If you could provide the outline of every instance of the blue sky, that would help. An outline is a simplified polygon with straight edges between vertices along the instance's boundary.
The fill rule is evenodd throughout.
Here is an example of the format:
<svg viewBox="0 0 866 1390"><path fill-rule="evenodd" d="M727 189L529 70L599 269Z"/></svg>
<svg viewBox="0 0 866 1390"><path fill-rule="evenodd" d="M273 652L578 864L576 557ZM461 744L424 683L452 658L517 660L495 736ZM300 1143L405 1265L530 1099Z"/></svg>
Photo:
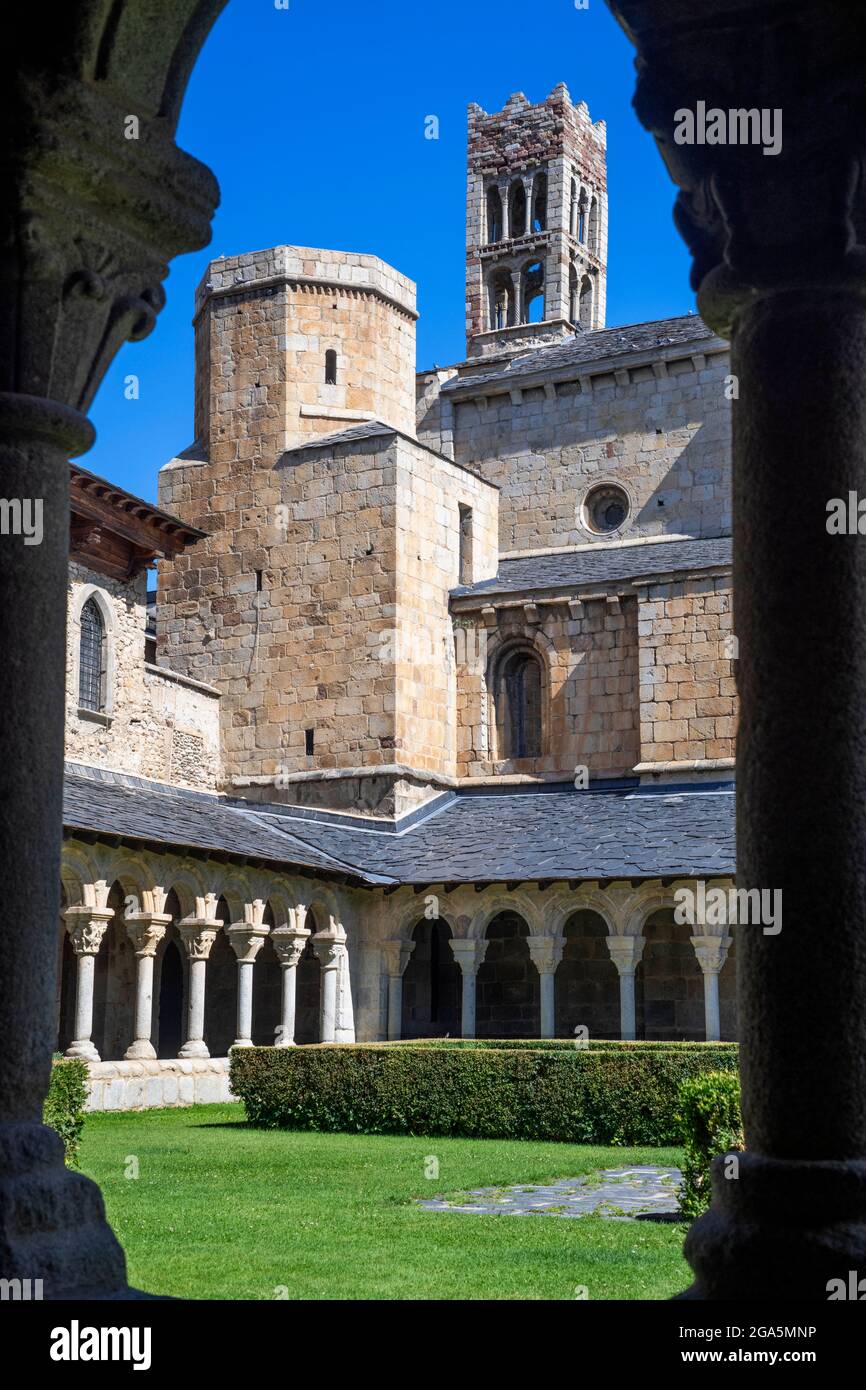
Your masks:
<svg viewBox="0 0 866 1390"><path fill-rule="evenodd" d="M189 84L177 142L216 172L222 195L209 248L174 260L166 286L168 301L150 338L123 348L102 383L92 413L98 443L80 463L153 502L158 468L192 440L193 340L190 322L195 287L209 259L284 243L375 253L419 283L418 367L454 361L464 356L464 290L466 107L474 100L488 111L500 110L514 90L539 103L561 80L608 128L609 242L607 323L611 326L685 313L695 305L688 283L689 259L670 217L675 192L649 135L640 127L630 106L634 87L633 51L601 0L579 11L572 0L437 0L289 0L288 10L276 9L273 0L230 0L202 52ZM139 400L125 400L124 380L129 372L139 376ZM424 139L424 121L438 115L440 139Z"/></svg>

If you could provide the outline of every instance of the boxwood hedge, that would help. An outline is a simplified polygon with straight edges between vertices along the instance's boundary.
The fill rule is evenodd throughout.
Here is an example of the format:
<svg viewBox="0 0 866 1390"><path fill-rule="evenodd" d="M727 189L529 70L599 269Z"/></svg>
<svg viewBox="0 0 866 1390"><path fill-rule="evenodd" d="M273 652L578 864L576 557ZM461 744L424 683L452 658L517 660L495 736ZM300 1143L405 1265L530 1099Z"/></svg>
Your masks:
<svg viewBox="0 0 866 1390"><path fill-rule="evenodd" d="M263 1127L345 1132L528 1139L607 1144L678 1144L681 1134L677 1121L679 1087L686 1078L711 1070L737 1071L737 1049L734 1045L695 1044L606 1046L579 1049L567 1044L477 1045L434 1046L420 1043L237 1049L231 1053L231 1084L252 1123Z"/></svg>
<svg viewBox="0 0 866 1390"><path fill-rule="evenodd" d="M48 1093L43 1104L43 1122L55 1130L63 1141L65 1160L68 1166L77 1167L80 1140L85 1118L85 1108L88 1097L88 1071L86 1063L79 1059L55 1059L52 1064Z"/></svg>

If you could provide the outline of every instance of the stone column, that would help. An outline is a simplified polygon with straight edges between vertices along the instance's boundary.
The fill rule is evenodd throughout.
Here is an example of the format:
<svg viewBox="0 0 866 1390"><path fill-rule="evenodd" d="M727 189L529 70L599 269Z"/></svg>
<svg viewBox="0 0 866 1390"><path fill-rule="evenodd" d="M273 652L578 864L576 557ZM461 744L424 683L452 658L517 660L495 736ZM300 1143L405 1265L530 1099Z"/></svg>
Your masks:
<svg viewBox="0 0 866 1390"><path fill-rule="evenodd" d="M618 971L620 988L620 1036L622 1040L635 1040L636 1034L635 977L637 966L641 959L645 943L643 936L627 936L609 935L606 940L611 958Z"/></svg>
<svg viewBox="0 0 866 1390"><path fill-rule="evenodd" d="M346 932L332 917L329 929L316 933L312 938L312 944L321 965L321 987L320 1042L335 1042L338 1008L338 989L340 972L346 952Z"/></svg>
<svg viewBox="0 0 866 1390"><path fill-rule="evenodd" d="M522 272L518 271L512 271L511 276L513 284L514 316L514 325L516 326L522 323L523 311L522 276Z"/></svg>
<svg viewBox="0 0 866 1390"><path fill-rule="evenodd" d="M540 1034L542 1038L553 1038L555 1034L555 974L562 957L565 944L565 936L529 936L527 942L531 958L538 971L540 979Z"/></svg>
<svg viewBox="0 0 866 1390"><path fill-rule="evenodd" d="M416 943L394 940L381 943L381 949L388 980L388 1030L387 1035L389 1040L398 1040L402 1033L402 995L403 975Z"/></svg>
<svg viewBox="0 0 866 1390"><path fill-rule="evenodd" d="M712 0L702 6L700 34L664 0L609 0L639 50L636 113L654 135L679 192L674 217L693 257L692 283L704 321L729 342L733 433L734 618L738 641L737 888L781 895L782 921L737 925L737 959L742 1101L746 1143L734 1182L713 1162L713 1208L691 1228L684 1251L696 1274L692 1298L827 1301L829 1281L866 1269L866 762L866 540L855 527L834 535L828 526L833 499L866 498L866 244L866 189L862 176L866 97L861 15L851 5L735 7ZM716 145L676 141L677 110L695 113L696 95L710 108L747 106L768 114L767 138ZM791 238L806 187L811 215L803 239ZM845 110L846 139L831 137L839 110ZM743 77L742 53L766 55Z"/></svg>
<svg viewBox="0 0 866 1390"><path fill-rule="evenodd" d="M154 961L157 948L172 920L171 915L161 911L167 895L161 887L152 889L151 897L161 910L144 911L129 915L126 919L126 930L134 949L136 961L136 998L133 1041L124 1054L127 1060L156 1059L156 1052L151 1039L153 1028L153 983Z"/></svg>
<svg viewBox="0 0 866 1390"><path fill-rule="evenodd" d="M523 179L525 195L526 209L524 235L530 235L532 228L534 175Z"/></svg>
<svg viewBox="0 0 866 1390"><path fill-rule="evenodd" d="M114 910L106 906L110 887L103 879L94 884L85 886L85 898L91 900L83 905L70 906L64 914L68 933L77 959L75 1019L75 1038L64 1055L95 1062L100 1060L99 1054L92 1040L95 961L109 923L114 916Z"/></svg>
<svg viewBox="0 0 866 1390"><path fill-rule="evenodd" d="M252 1047L252 1009L255 959L270 930L263 922L265 903L260 899L244 905L245 916L244 921L232 924L226 930L238 962L237 1027L237 1035L233 1047Z"/></svg>
<svg viewBox="0 0 866 1390"><path fill-rule="evenodd" d="M716 1041L720 1039L720 1018L718 977L725 963L732 940L730 936L720 937L702 935L690 937L703 973L705 1013L705 1040Z"/></svg>
<svg viewBox="0 0 866 1390"><path fill-rule="evenodd" d="M281 1017L276 1046L295 1046L297 967L311 933L304 925L307 910L304 905L289 911L289 922L274 929L270 937L280 964L282 980L282 998Z"/></svg>
<svg viewBox="0 0 866 1390"><path fill-rule="evenodd" d="M476 978L478 969L484 958L488 943L486 939L478 940L452 937L450 943L453 955L461 970L462 976L461 1033L462 1037L474 1037L476 1025Z"/></svg>
<svg viewBox="0 0 866 1390"><path fill-rule="evenodd" d="M502 215L502 240L506 241L511 237L510 218L509 185L507 180L504 185L499 186Z"/></svg>
<svg viewBox="0 0 866 1390"><path fill-rule="evenodd" d="M223 922L215 916L217 901L215 894L209 894L203 899L198 899L196 915L185 919L178 926L189 962L187 1023L187 1037L178 1054L180 1058L208 1058L210 1054L204 1039L204 1020L207 961L218 931L222 928Z"/></svg>

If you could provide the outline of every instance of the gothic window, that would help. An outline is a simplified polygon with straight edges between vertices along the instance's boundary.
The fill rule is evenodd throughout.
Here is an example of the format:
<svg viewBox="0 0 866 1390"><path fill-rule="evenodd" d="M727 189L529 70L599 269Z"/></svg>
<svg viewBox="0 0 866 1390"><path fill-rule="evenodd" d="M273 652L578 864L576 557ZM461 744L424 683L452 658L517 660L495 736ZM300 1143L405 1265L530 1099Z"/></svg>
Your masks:
<svg viewBox="0 0 866 1390"><path fill-rule="evenodd" d="M81 610L79 661L79 708L95 712L104 712L105 706L106 650L106 637L104 621L96 600L90 597Z"/></svg>
<svg viewBox="0 0 866 1390"><path fill-rule="evenodd" d="M539 757L542 751L542 668L539 656L533 648L517 647L508 651L499 663L494 684L494 697L499 758L508 759Z"/></svg>
<svg viewBox="0 0 866 1390"><path fill-rule="evenodd" d="M335 350L330 349L325 352L325 384L330 385L337 385L337 354Z"/></svg>
<svg viewBox="0 0 866 1390"><path fill-rule="evenodd" d="M487 226L486 239L488 245L502 240L502 205L499 190L495 187L489 187L487 194Z"/></svg>

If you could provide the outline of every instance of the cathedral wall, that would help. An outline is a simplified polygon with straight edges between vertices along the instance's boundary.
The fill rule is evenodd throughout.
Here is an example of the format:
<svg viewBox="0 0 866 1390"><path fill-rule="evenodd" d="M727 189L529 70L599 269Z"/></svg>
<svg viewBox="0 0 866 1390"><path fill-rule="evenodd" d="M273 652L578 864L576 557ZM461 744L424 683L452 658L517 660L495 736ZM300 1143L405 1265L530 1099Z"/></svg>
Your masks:
<svg viewBox="0 0 866 1390"><path fill-rule="evenodd" d="M647 770L665 763L730 760L734 758L737 709L731 584L730 575L647 584L639 597L641 765Z"/></svg>
<svg viewBox="0 0 866 1390"><path fill-rule="evenodd" d="M195 788L213 788L217 783L219 758L219 699L216 691L191 685L172 673L145 663L146 572L124 581L108 578L73 561L69 566L66 689L66 758ZM85 602L95 595L105 627L105 712L79 709L80 614Z"/></svg>
<svg viewBox="0 0 866 1390"><path fill-rule="evenodd" d="M591 378L584 365L580 380L540 381L496 394L492 383L483 395L453 401L454 457L500 487L500 549L504 553L573 546L600 539L586 525L581 506L590 486L601 481L618 481L631 496L631 514L622 529L606 539L627 539L665 534L716 536L730 533L730 405L724 390L730 361L726 352L698 353L669 362L594 369ZM440 423L428 406L431 426Z"/></svg>

